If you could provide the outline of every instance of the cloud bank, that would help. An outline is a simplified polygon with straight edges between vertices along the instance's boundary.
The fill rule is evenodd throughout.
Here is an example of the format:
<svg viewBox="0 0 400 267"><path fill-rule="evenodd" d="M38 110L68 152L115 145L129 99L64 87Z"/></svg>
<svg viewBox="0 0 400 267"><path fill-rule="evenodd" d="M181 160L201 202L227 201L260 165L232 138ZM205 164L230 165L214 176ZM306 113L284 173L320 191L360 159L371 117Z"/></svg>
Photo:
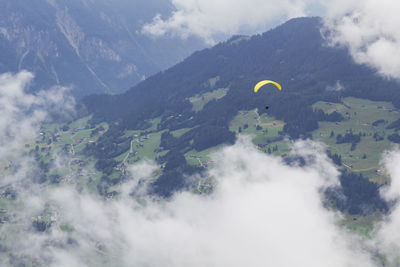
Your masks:
<svg viewBox="0 0 400 267"><path fill-rule="evenodd" d="M384 255L389 263L395 264L400 246L400 238L397 231L400 225L400 206L394 205L392 211L376 227L370 240L364 240L339 225L343 214L325 208L323 191L329 187L338 185L338 172L326 154L324 147L311 141L297 141L292 146L292 156L300 156L305 159L305 166L294 164L288 165L282 159L265 154L257 150L248 137L240 137L234 146L225 147L213 155L214 166L205 174L198 177L213 177L216 186L210 195L201 195L190 192L179 192L169 201L157 199L145 194L146 188L142 182L152 180L157 166L152 162L142 162L129 168L131 178L120 187L121 194L116 199L107 200L96 194L77 189L75 185L44 186L32 182L36 177L29 170L35 166L28 156L21 156L20 160L27 163L16 173L10 173L2 176L1 181L8 180L17 192L17 197L14 207L9 212L10 222L0 225L0 258L7 267L29 262L42 266L262 266L381 266L376 255ZM14 103L5 109L6 118L1 129L12 128L16 121L27 121L28 128L37 133L40 122L49 116L41 104L59 103L59 110L70 109L69 97L41 94L29 95L23 90L33 76L25 71L15 75L9 74L0 76L0 103ZM400 151L394 150L388 154L383 163L392 179L391 185L382 190L382 195L390 201L397 200L400 195L400 170L398 166ZM19 150L18 146L7 146L30 137L25 135L23 127L10 136L6 130L0 130L1 138L8 138L9 143L0 143L1 151ZM44 113L34 113L36 108ZM22 177L26 180L20 183Z"/></svg>
<svg viewBox="0 0 400 267"><path fill-rule="evenodd" d="M400 250L400 235L399 231L400 223L400 206L398 202L400 195L400 169L399 165L400 159L400 151L396 149L387 154L382 162L390 175L391 181L391 185L382 189L381 194L387 201L394 202L395 204L392 209L390 214L376 227L375 248L385 255L388 262L389 266L397 266L400 258L399 252Z"/></svg>
<svg viewBox="0 0 400 267"><path fill-rule="evenodd" d="M9 211L10 221L0 227L2 251L0 255L9 266L25 262L32 262L38 265L63 266L214 266L291 266L295 265L320 266L349 266L361 263L365 266L372 266L369 255L359 248L356 237L348 234L336 225L341 215L323 208L321 192L329 186L336 185L338 172L324 153L322 146L309 142L299 142L293 145L292 153L304 157L308 164L304 167L288 166L279 158L275 158L259 152L248 138L241 138L234 146L226 147L214 155L215 167L205 176L214 177L216 183L215 190L208 196L185 192L177 193L171 201L159 201L145 195L146 188L138 181L153 179L153 173L157 166L150 162L143 162L129 168L132 179L121 186L121 194L116 200L108 201L97 195L76 189L75 185L44 186L34 183L37 174L30 172L36 166L29 156L22 156L17 160L24 163L17 173L11 173L1 178L12 184L17 193L17 199L13 210ZM18 143L34 137L38 132L41 123L49 117L46 107L51 107L58 103L59 110L70 109L71 105L67 96L41 93L32 96L24 91L34 75L22 72L14 75L8 74L0 76L0 102L4 104L4 119L0 133L8 142L0 144L2 151L20 151ZM18 126L18 122L27 122Z"/></svg>
<svg viewBox="0 0 400 267"><path fill-rule="evenodd" d="M202 38L207 44L213 44L236 34L252 34L266 31L272 27L291 18L302 16L318 15L324 17L324 34L331 46L339 46L348 48L351 55L358 64L365 64L377 70L380 75L390 78L400 79L400 18L398 14L400 3L395 0L384 0L380 1L370 0L356 0L352 1L338 0L329 1L311 0L285 0L281 1L271 0L171 0L175 10L169 17L154 16L153 21L146 24L142 27L142 33L154 36L172 35L186 38L193 35Z"/></svg>
<svg viewBox="0 0 400 267"><path fill-rule="evenodd" d="M215 166L206 176L215 177L216 187L212 194L207 196L186 192L177 193L171 201L156 201L143 195L140 200L131 197L131 193L138 190L137 179L151 179L155 166L145 162L130 168L133 180L123 185L121 197L112 201L106 201L98 196L84 192L78 192L74 187L65 186L30 189L20 192L20 206L25 207L16 213L15 218L23 227L14 239L13 245L20 258L29 258L41 264L58 266L240 266L373 266L370 255L363 250L357 237L338 227L341 214L325 209L322 200L324 188L338 184L338 173L320 145L310 142L298 142L293 145L292 154L302 156L307 162L305 167L286 165L280 158L272 157L258 151L248 138L240 138L235 145L222 149L213 156ZM44 232L32 230L32 219L40 215L49 217L52 225ZM1 230L7 234L7 226Z"/></svg>
<svg viewBox="0 0 400 267"><path fill-rule="evenodd" d="M380 75L392 78L400 79L400 18L397 13L400 8L400 2L393 0L381 0L383 1L367 0L363 1L359 0L351 1L336 0L326 3L327 15L325 21L325 25L326 29L329 33L327 37L331 44L341 46L347 47L352 56L357 63L365 64L376 69Z"/></svg>
<svg viewBox="0 0 400 267"><path fill-rule="evenodd" d="M236 34L249 34L265 31L273 25L291 18L306 15L311 4L317 2L313 0L283 0L281 1L271 0L180 0L171 0L176 10L167 18L163 18L159 15L155 15L152 22L143 26L142 32L154 36L159 36L168 34L175 35L185 38L192 35L200 37L207 43L212 44L228 36Z"/></svg>
<svg viewBox="0 0 400 267"><path fill-rule="evenodd" d="M0 112L1 116L0 123L0 162L15 162L21 154L22 149L26 143L30 143L40 133L40 125L53 117L70 117L74 112L75 102L73 98L68 96L69 88L57 86L45 91L41 91L36 94L31 94L26 91L34 77L32 73L26 71L22 71L16 74L8 73L0 74ZM24 165L29 158L23 158L24 160L18 160L19 164ZM0 186L8 181L7 177L0 180Z"/></svg>
<svg viewBox="0 0 400 267"><path fill-rule="evenodd" d="M9 185L13 186L23 180L31 179L30 175L35 172L36 168L33 157L27 155L23 156L25 144L32 145L32 141L39 135L41 124L53 117L70 117L74 112L75 101L72 97L68 96L69 88L57 86L45 91L41 91L35 94L31 94L26 91L34 77L32 73L26 71L22 71L16 74L8 73L0 74L0 112L1 116L0 123L0 160L1 168L10 168L11 171L5 173L1 172L0 179L0 193L3 186Z"/></svg>

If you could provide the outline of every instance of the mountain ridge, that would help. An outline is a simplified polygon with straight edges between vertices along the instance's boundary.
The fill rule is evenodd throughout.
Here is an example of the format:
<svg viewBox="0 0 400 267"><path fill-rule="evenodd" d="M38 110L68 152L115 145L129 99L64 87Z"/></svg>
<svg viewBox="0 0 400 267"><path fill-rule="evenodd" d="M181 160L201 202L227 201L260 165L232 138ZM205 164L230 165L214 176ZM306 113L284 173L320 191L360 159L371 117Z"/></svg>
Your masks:
<svg viewBox="0 0 400 267"><path fill-rule="evenodd" d="M36 77L33 89L40 90L54 85L73 86L73 94L79 98L85 95L102 92L113 93L120 93L154 73L172 65L194 50L204 46L197 40L191 39L186 41L166 38L152 39L139 32L145 21L150 21L156 13L167 13L172 11L170 6L157 0L152 0L144 3L119 0L119 5L111 5L106 1L87 2L78 0L67 1L61 0L46 1L42 0L33 0L28 2L19 0L11 1L7 0L0 3L0 47L3 52L0 56L0 72L16 72L23 69L33 72Z"/></svg>
<svg viewBox="0 0 400 267"><path fill-rule="evenodd" d="M156 74L122 94L113 96L101 95L94 95L84 98L81 104L86 108L85 116L91 114L92 118L89 122L91 127L104 121L111 127L94 143L86 147L85 153L96 157L99 161L98 168L112 173L112 166L118 166L115 156L127 150L129 137L125 132L134 131L144 135L149 134L159 135L160 146L156 147L154 156L159 164L169 166L154 184L154 190L159 194L167 196L187 185L184 176L199 170L188 163L190 153L202 153L223 144L232 144L239 133L249 127L246 122L233 129L231 123L243 110L248 112L255 110L257 116L269 116L278 121L266 122L267 128L257 127L265 131L277 127L274 136L258 144L277 152L279 143L286 137L293 139L304 138L316 138L315 133L322 123L327 122L339 125L342 120L347 120L351 116L347 111L330 113L314 107L315 103L327 103L332 106L337 105L343 106L343 99L350 97L358 97L379 101L390 101L397 109L400 105L400 86L397 82L384 79L367 66L355 64L345 48L328 47L320 32L322 19L316 17L294 19L265 33L249 37L234 37L213 47L196 52L170 69ZM361 139L361 132L353 135L351 127L341 131L334 146L351 144L350 152L356 148ZM269 78L280 83L283 87L282 91L266 87L254 95L253 88L257 81ZM194 101L204 101L199 109L194 108ZM331 156L341 164L341 155L334 154ZM267 112L264 107L267 103L270 107ZM210 95L216 95L205 102ZM174 135L179 130L182 134Z"/></svg>
<svg viewBox="0 0 400 267"><path fill-rule="evenodd" d="M258 80L269 78L280 82L284 88L281 94L267 95L280 101L285 101L281 96L296 97L295 90L308 91L309 105L317 100L316 94L324 93L324 97L338 100L338 97L366 95L352 84L361 82L365 92L377 85L383 88L392 87L398 87L397 83L378 77L372 70L367 67L355 64L345 49L332 48L324 45L319 30L321 24L320 17L295 19L261 35L256 35L247 40L231 46L228 41L221 43L212 48L196 52L182 62L167 70L157 74L120 95L109 97L104 95L87 97L84 101L90 112L99 120L125 120L128 127L135 127L127 117L137 116L138 111L143 114L139 116L141 120L151 119L153 113L160 115L160 108L167 109L177 112L172 106L166 103L164 99L175 100L175 104L187 111L190 105L186 98L204 92L200 85L210 78L219 76L218 87L225 87L231 83L235 83L225 98L230 97L233 91L241 91L241 97L236 96L233 100L235 105L241 108L247 100L255 103L251 104L259 108L264 106L260 97L255 98L250 89ZM397 92L394 98L385 92L378 93L368 92L371 97L378 100L393 100L396 106L400 104L400 99ZM344 87L350 88L339 92L334 91L324 92L327 87L335 84L340 80ZM282 109L272 102L271 114L281 119ZM135 108L135 98L146 104L142 108L138 102ZM246 100L241 103L242 96ZM390 94L396 90L389 90ZM102 104L97 105L96 101Z"/></svg>

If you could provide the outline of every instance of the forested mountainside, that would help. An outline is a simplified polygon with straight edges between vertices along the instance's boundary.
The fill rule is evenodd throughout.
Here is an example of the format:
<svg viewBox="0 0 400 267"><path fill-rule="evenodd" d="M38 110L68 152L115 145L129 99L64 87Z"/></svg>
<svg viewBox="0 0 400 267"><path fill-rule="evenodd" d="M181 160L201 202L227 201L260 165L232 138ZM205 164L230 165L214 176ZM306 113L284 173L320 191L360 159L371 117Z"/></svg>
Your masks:
<svg viewBox="0 0 400 267"><path fill-rule="evenodd" d="M311 105L320 100L338 102L341 98L349 96L360 97L375 100L392 101L395 106L400 106L400 85L394 81L386 80L375 74L373 70L353 62L346 50L328 47L321 36L320 31L321 22L319 18L302 18L292 20L277 28L263 34L251 37L237 36L212 48L195 53L184 61L166 71L158 73L123 94L116 96L99 95L86 98L84 102L89 112L94 114L96 120L104 120L110 122L120 121L119 127L130 129L145 127L143 121L162 115L161 127L173 129L197 125L209 125L226 127L239 110L257 108L263 111L266 103L270 105L268 113L286 122L285 133L295 138L304 135L317 127L317 114L311 109ZM215 101L210 101L201 111L193 112L189 97L209 91L208 80L217 77L216 88L229 88L226 96ZM272 79L281 83L284 88L281 93L270 90L264 90L258 95L253 93L252 88L256 82L265 79ZM168 117L179 113L183 115L179 119L169 120ZM335 88L339 83L341 88Z"/></svg>
<svg viewBox="0 0 400 267"><path fill-rule="evenodd" d="M120 0L114 1L54 0L50 1L42 0L25 1L21 0L1 0L0 8L0 72L16 72L23 69L33 72L36 76L35 83L32 88L36 90L44 89L57 84L66 86L73 85L73 93L77 98L94 93L120 93L149 76L178 62L197 49L203 47L202 43L197 40L181 40L177 38L150 38L141 33L141 27L146 23L150 22L156 14L167 14L173 10L167 2L158 0L140 1L132 1Z"/></svg>
<svg viewBox="0 0 400 267"><path fill-rule="evenodd" d="M375 141L386 140L379 129L362 128L357 134L352 131L360 121L357 117L350 121L351 104L364 110L365 105L351 99L363 98L373 101L389 101L395 106L389 112L400 106L400 86L397 82L384 79L366 66L355 64L346 50L328 46L321 35L321 18L297 18L265 33L251 37L237 36L212 48L197 52L172 68L154 75L121 95L94 95L85 98L81 104L82 114L91 114L90 127L106 122L110 128L94 143L85 145L84 153L99 160L96 166L105 173L111 174L118 164L117 156L128 152L130 139L126 132L132 131L144 136L151 134L159 136L159 146L155 148L152 157L165 166L162 176L153 184L155 192L166 196L188 184L183 175L200 170L191 161L193 151L200 154L222 144L232 144L239 133L247 131L248 123L242 119L242 125L236 123L238 117L246 117L243 112L254 110L259 117L265 115L283 123L266 123L267 127L261 127L259 118L254 127L265 134L274 127L283 127L272 137L257 144L268 153L275 153L284 137L321 139L324 135L318 132L322 123L331 124L329 140L335 153L329 154L339 166L344 166L344 177L352 177L353 164L342 162L342 157L347 162L354 160L352 153L365 136L371 136ZM355 198L353 210L360 212L360 203L366 201L373 205L384 206L378 199L378 185L372 184L362 177L363 169L351 181L343 180L349 200ZM252 89L256 82L264 79L277 80L283 87L282 91L267 86L255 94ZM388 120L363 123L367 125L380 125L397 131L395 114L391 119L391 125L387 126ZM370 198L366 195L357 195L354 190L362 193L365 185L377 198ZM377 155L390 145L390 140L372 152ZM348 122L335 134L333 130L342 120ZM367 175L379 171L377 167L365 169ZM398 136L395 131L387 140L394 139ZM370 118L378 116L373 109ZM362 152L367 165L367 152ZM349 208L338 200L339 206ZM336 147L348 146L344 151ZM269 105L269 110L264 109L265 105ZM360 152L365 147L359 145ZM367 133L363 130L376 132Z"/></svg>

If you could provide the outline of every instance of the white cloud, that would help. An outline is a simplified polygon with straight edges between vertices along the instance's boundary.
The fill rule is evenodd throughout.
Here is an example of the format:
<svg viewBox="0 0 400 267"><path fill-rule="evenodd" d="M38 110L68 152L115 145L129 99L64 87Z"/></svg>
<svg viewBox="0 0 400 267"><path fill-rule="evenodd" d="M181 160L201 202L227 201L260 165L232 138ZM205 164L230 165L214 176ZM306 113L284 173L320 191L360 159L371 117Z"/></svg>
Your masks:
<svg viewBox="0 0 400 267"><path fill-rule="evenodd" d="M395 0L354 0L350 1L342 0L323 1L317 0L224 0L171 0L176 10L168 17L155 16L151 22L143 26L142 32L152 36L175 35L185 38L192 35L200 37L209 45L235 34L252 34L266 31L273 26L283 22L288 19L301 16L318 15L325 17L325 34L329 32L328 39L331 45L347 47L354 60L360 64L365 64L376 69L378 73L386 77L400 79L400 17L397 12L400 8L400 2Z"/></svg>
<svg viewBox="0 0 400 267"><path fill-rule="evenodd" d="M279 1L273 0L172 0L172 3L176 9L169 18L163 18L159 15L156 15L151 23L144 25L141 32L156 36L168 34L177 35L183 38L193 35L203 38L207 43L212 44L224 37L236 34L251 34L265 31L273 25L294 17L305 16L311 4L318 2L314 0L283 0Z"/></svg>
<svg viewBox="0 0 400 267"><path fill-rule="evenodd" d="M400 255L399 256L400 246L400 234L398 230L400 227L400 207L398 202L400 198L400 169L399 165L400 159L400 151L397 149L390 152L384 157L383 163L390 177L390 184L386 186L381 190L381 194L386 200L394 202L395 204L389 214L385 216L379 225L377 225L375 241L375 246L379 252L386 256L388 263L394 266L397 265Z"/></svg>
<svg viewBox="0 0 400 267"><path fill-rule="evenodd" d="M337 81L336 81L335 85L327 86L326 89L328 91L337 91L337 92L345 90L345 88L341 83L339 80Z"/></svg>
<svg viewBox="0 0 400 267"><path fill-rule="evenodd" d="M171 201L152 199L144 194L146 181L152 180L157 167L154 162L142 162L128 168L133 179L121 185L121 195L111 201L85 191L81 192L71 185L45 186L25 183L20 187L14 182L14 187L18 190L17 209L9 211L11 220L9 224L3 224L0 228L0 241L11 251L0 255L9 259L25 260L32 259L40 265L61 266L263 266L378 266L374 259L376 251L385 256L390 263L395 263L400 249L400 205L394 206L392 210L375 229L373 238L366 242L339 226L342 214L324 208L322 192L328 187L338 185L338 171L326 155L321 145L310 141L301 141L293 143L291 154L303 157L307 163L305 166L287 165L280 158L267 155L258 151L248 138L242 136L235 145L223 148L213 155L214 167L205 175L216 179L215 190L208 196L184 192L177 193ZM0 76L0 103L4 103L3 111L6 116L0 131L0 138L8 138L9 142L0 144L0 151L18 150L17 141L32 137L22 132L27 129L37 133L39 123L47 118L46 108L57 103L69 110L72 106L70 100L57 93L30 95L23 90L34 76L25 71L15 75L9 74ZM388 201L400 198L400 152L396 150L386 156L383 164L392 178L392 183L381 192ZM17 172L1 177L2 181L20 181L22 177L28 178L32 162L27 158L20 158L23 165ZM31 222L42 215L52 225L45 233L34 231ZM16 132L14 137L7 135L7 127ZM15 128L19 121L26 122L24 128Z"/></svg>
<svg viewBox="0 0 400 267"><path fill-rule="evenodd" d="M352 56L357 63L366 64L374 68L383 76L400 79L400 17L397 12L400 10L400 2L395 0L383 0L379 1L371 0L356 0L352 1L338 0L325 2L327 13L325 24L326 28L329 32L329 41L334 45L344 46L348 48Z"/></svg>
<svg viewBox="0 0 400 267"><path fill-rule="evenodd" d="M16 151L20 151L25 142L29 141L39 134L40 124L49 118L50 114L60 116L67 116L73 113L75 103L73 98L67 96L68 88L60 87L55 87L46 91L40 91L36 95L25 92L27 88L34 77L32 73L26 71L22 71L16 74L6 73L0 75L0 112L1 116L0 125L0 160L4 160Z"/></svg>
<svg viewBox="0 0 400 267"><path fill-rule="evenodd" d="M155 162L146 160L143 160L138 163L134 165L128 167L128 171L132 179L121 188L122 194L126 196L130 194L136 197L142 197L148 194L148 185L149 185L148 181L154 176L154 172L159 169Z"/></svg>
<svg viewBox="0 0 400 267"><path fill-rule="evenodd" d="M341 215L323 208L321 190L337 183L338 172L324 153L320 145L310 142L299 142L294 144L292 153L304 157L308 164L304 167L285 165L280 158L269 156L258 151L248 138L241 138L234 146L226 147L214 155L215 166L208 175L215 177L217 184L212 194L207 196L185 192L177 193L171 201L153 201L145 197L139 202L129 196L130 189L135 188L137 184L125 183L126 188L118 198L112 201L106 201L94 195L77 192L74 188L65 186L41 189L40 193L29 193L21 200L28 205L19 214L20 220L30 224L29 218L37 215L40 210L52 211L58 219L46 234L23 230L17 234L15 246L19 245L19 255L30 255L40 261L44 259L53 266L83 265L148 266L333 266L372 266L369 255L361 250L356 238L336 225ZM154 164L146 163L131 168L136 178L149 179L154 169ZM62 224L68 224L73 230L69 232L61 231Z"/></svg>

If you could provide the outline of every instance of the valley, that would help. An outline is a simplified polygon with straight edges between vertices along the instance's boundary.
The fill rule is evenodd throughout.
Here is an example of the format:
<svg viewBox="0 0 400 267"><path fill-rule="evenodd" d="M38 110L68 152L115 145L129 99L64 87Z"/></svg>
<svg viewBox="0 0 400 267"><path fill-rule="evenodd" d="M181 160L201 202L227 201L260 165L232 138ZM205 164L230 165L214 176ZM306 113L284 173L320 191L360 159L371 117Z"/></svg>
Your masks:
<svg viewBox="0 0 400 267"><path fill-rule="evenodd" d="M345 49L327 46L321 32L322 18L297 18L265 33L252 36L236 36L211 48L199 51L172 67L145 79L121 94L94 94L84 97L68 107L74 110L73 115L44 110L35 115L34 104L43 102L40 97L21 93L33 107L19 110L20 102L13 99L9 108L11 118L2 129L7 143L3 142L5 155L0 163L0 261L7 260L15 266L56 264L72 252L80 264L91 266L119 266L131 260L120 255L128 251L140 258L138 266L147 266L148 258L169 253L168 248L178 251L165 266L187 266L173 263L184 246L195 239L193 254L205 251L203 259L224 247L243 237L254 236L237 251L243 252L257 242L253 249L265 250L264 244L278 232L282 232L270 245L270 249L289 246L274 246L284 236L295 236L303 246L318 226L324 238L309 242L313 245L329 244L344 232L357 235L364 250L364 240L373 240L377 223L386 223L385 218L390 213L394 203L381 189L390 187L397 158L389 165L381 162L400 142L400 84L380 76L372 69L354 62ZM273 79L282 84L282 90L265 86L255 95L253 88L258 80ZM385 263L384 251L370 251L371 257L379 263ZM105 72L115 64L99 63L95 70ZM19 129L28 129L32 135L19 137ZM29 125L23 128L12 127L21 121ZM85 52L77 46L71 53L79 54ZM38 244L33 253L28 244ZM71 22L62 28L67 33L74 34L67 29ZM76 45L73 38L68 40L70 46ZM107 75L98 75L106 80L111 80ZM292 146L299 149L293 154Z"/></svg>
<svg viewBox="0 0 400 267"><path fill-rule="evenodd" d="M349 97L343 99L342 103L318 102L313 105L314 110L323 110L327 115L335 111L341 114L345 119L339 122L319 122L319 128L312 132L312 139L324 143L331 154L337 154L341 160L340 168L351 172L360 173L365 177L376 183L382 184L387 182L385 171L380 164L384 152L393 148L395 144L386 137L396 132L396 129L387 129L388 126L399 118L399 111L388 102L381 102ZM40 164L54 164L55 158L63 152L68 161L67 167L95 174L88 179L93 183L92 187L99 182L100 176L109 175L110 179L117 179L126 174L127 167L143 160L158 160L170 151L161 146L161 135L169 130L158 128L161 118L157 118L150 121L151 127L141 130L125 130L121 140L117 145L122 147L119 154L113 155L111 172L105 173L94 167L96 159L84 152L85 148L96 143L109 129L108 123L104 123L93 125L89 123L91 117L86 117L68 124L55 124L45 125L40 132L40 138L30 144L25 144L26 153L37 153ZM277 156L286 156L290 151L291 139L283 133L284 122L278 120L266 113L259 114L257 110L239 111L229 125L230 130L237 135L249 135L260 151ZM188 164L200 168L209 168L212 164L211 154L222 146L217 146L198 151L194 149L185 152L184 156ZM352 143L337 143L338 135L344 136L351 133L361 138L352 149ZM174 138L178 138L194 128L182 128L170 132ZM68 181L67 177L62 181ZM7 169L6 163L3 168Z"/></svg>

